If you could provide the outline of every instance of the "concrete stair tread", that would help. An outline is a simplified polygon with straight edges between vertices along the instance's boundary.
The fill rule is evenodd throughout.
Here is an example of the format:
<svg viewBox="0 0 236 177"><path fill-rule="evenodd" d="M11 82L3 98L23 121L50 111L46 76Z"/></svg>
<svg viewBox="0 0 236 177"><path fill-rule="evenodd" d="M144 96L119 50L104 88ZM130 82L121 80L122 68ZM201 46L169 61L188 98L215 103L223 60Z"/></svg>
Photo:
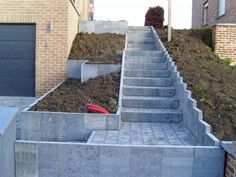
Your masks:
<svg viewBox="0 0 236 177"><path fill-rule="evenodd" d="M169 97L158 97L150 96L152 97L148 96L129 96L123 95L122 98L123 99L141 100L141 101L144 100L159 100L157 101L162 100L170 100L170 101L174 100L178 100L179 99L175 96Z"/></svg>
<svg viewBox="0 0 236 177"><path fill-rule="evenodd" d="M158 72L165 71L169 71L169 69L164 69L166 70L162 69L154 69L156 70L150 69L142 69L144 70L138 69L128 69L124 68L124 71L138 71L143 72L143 71L147 72L151 71L149 72Z"/></svg>
<svg viewBox="0 0 236 177"><path fill-rule="evenodd" d="M134 64L147 65L155 65L166 64L167 62L166 61L164 62L159 63L147 62L139 62L129 61L125 61L126 64ZM144 70L139 69L142 71Z"/></svg>
<svg viewBox="0 0 236 177"><path fill-rule="evenodd" d="M181 110L177 109L153 109L149 108L151 109L145 108L124 108L123 106L122 111L123 112L131 112L146 113L169 113L178 114L182 114L183 112Z"/></svg>
<svg viewBox="0 0 236 177"><path fill-rule="evenodd" d="M124 76L124 79L134 79L147 80L164 80L173 79L171 78L159 78L145 77L130 77Z"/></svg>
<svg viewBox="0 0 236 177"><path fill-rule="evenodd" d="M168 87L161 87L155 86L157 87L153 86L155 87L151 86L132 86L124 85L124 88L130 88L143 89L174 89L176 88L172 86Z"/></svg>

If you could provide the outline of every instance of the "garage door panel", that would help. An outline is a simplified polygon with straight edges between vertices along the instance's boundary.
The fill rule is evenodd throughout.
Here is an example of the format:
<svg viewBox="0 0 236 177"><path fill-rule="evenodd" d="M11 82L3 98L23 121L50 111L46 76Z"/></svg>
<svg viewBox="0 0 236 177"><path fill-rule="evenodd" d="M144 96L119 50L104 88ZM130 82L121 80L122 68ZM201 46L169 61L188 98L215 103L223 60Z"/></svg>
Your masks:
<svg viewBox="0 0 236 177"><path fill-rule="evenodd" d="M34 58L31 58L27 59L18 60L14 59L0 59L0 63L1 69L16 68L16 69L19 68L30 68L28 67L34 68L35 66Z"/></svg>
<svg viewBox="0 0 236 177"><path fill-rule="evenodd" d="M23 43L17 42L16 43L13 41L9 42L5 42L3 41L1 42L0 43L0 60L6 58L16 58L20 59L29 58L33 58L34 60L35 54L35 45L31 42L21 42Z"/></svg>
<svg viewBox="0 0 236 177"><path fill-rule="evenodd" d="M35 41L35 26L33 25L9 25L3 24L5 25L1 25L0 30L0 40L15 41Z"/></svg>
<svg viewBox="0 0 236 177"><path fill-rule="evenodd" d="M12 25L0 24L0 84L0 96L35 96L35 25Z"/></svg>
<svg viewBox="0 0 236 177"><path fill-rule="evenodd" d="M2 69L0 72L0 81L2 77L3 78L20 78L18 79L25 78L34 78L35 76L35 71L34 67L17 68L16 68L13 67L11 68Z"/></svg>
<svg viewBox="0 0 236 177"><path fill-rule="evenodd" d="M25 78L21 79L1 78L1 80L3 84L0 84L0 93L4 93L4 95L13 96L19 96L18 94L20 91L21 95L22 96L30 96L34 95L34 87L36 86L32 85L32 82L34 82L34 78ZM31 88L30 90L28 89Z"/></svg>

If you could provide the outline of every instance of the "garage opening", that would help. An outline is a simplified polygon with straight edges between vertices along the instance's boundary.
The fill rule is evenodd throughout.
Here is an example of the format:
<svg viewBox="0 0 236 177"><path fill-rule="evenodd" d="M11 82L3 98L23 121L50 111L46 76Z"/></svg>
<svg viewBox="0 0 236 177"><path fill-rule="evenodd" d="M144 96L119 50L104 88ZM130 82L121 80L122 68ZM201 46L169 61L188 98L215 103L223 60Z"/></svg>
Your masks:
<svg viewBox="0 0 236 177"><path fill-rule="evenodd" d="M35 38L36 30L35 25L29 24L0 24L0 96L25 96L29 97L31 96L35 96Z"/></svg>

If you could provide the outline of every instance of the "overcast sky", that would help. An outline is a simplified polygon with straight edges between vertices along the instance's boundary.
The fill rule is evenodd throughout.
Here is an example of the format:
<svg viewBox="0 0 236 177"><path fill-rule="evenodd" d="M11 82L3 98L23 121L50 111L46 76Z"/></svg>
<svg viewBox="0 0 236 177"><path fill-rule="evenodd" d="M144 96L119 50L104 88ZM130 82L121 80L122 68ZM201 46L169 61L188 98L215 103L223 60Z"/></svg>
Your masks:
<svg viewBox="0 0 236 177"><path fill-rule="evenodd" d="M145 14L149 7L157 6L158 5L162 6L165 10L165 24L167 24L168 12L168 0L95 0L95 6L94 10L95 20L110 20L114 21L121 20L127 20L129 23L129 25L143 26L145 18ZM192 0L172 0L172 26L179 29L186 28L190 28L191 26L192 4Z"/></svg>

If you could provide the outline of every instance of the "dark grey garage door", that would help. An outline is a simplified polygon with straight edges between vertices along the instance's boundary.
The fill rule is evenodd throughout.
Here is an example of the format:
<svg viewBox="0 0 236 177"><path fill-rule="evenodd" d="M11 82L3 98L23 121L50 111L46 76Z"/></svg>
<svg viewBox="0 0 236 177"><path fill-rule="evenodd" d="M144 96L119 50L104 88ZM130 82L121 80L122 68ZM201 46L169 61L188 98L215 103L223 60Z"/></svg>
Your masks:
<svg viewBox="0 0 236 177"><path fill-rule="evenodd" d="M35 96L35 25L24 25L0 24L0 96Z"/></svg>

